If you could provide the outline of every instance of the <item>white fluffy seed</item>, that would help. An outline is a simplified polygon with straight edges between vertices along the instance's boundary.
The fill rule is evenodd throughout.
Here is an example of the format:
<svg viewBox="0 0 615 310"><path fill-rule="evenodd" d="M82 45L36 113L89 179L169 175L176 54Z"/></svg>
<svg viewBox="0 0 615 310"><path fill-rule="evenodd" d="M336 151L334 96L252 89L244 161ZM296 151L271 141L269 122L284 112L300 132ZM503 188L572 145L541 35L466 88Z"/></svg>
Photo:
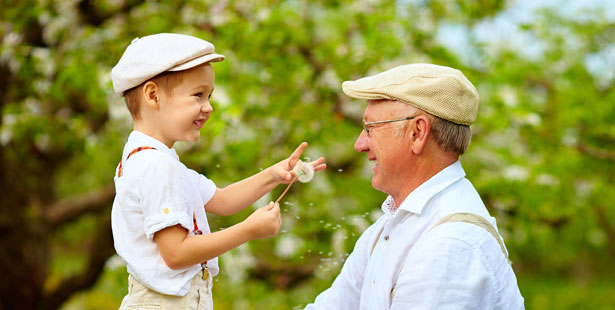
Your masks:
<svg viewBox="0 0 615 310"><path fill-rule="evenodd" d="M303 183L307 183L307 182L311 181L314 175L314 169L312 165L310 164L305 163L300 160L298 160L298 161L293 169L293 171L296 175L298 180Z"/></svg>

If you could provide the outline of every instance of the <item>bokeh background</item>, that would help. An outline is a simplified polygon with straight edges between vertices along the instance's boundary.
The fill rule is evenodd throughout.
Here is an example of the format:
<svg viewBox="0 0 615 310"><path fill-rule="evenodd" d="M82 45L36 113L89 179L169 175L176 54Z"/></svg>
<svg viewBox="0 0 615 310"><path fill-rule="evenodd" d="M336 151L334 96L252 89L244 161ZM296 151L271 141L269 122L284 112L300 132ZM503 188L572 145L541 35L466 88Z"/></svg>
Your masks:
<svg viewBox="0 0 615 310"><path fill-rule="evenodd" d="M186 33L211 41L228 60L213 65L217 81L213 98L214 112L197 143L178 143L176 147L184 163L224 186L252 174L286 157L302 141L310 142L306 157L326 156L329 167L309 184L297 184L283 200L283 228L275 238L251 242L221 256L221 274L215 278L214 299L216 309L299 309L330 285L361 232L380 215L380 204L386 195L372 189L367 158L351 148L361 129L361 117L366 104L343 96L340 83L407 63L424 62L460 68L476 86L482 99L471 145L461 162L494 217L505 239L528 309L615 309L615 5L612 1L450 0L346 1L186 1L76 0L62 1L2 0L0 12L0 309L115 309L127 291L127 272L122 260L115 256L110 233L110 210L114 194L112 178L132 123L121 98L113 93L109 72L133 38L160 32ZM251 209L230 217L209 216L212 230L223 229L246 218ZM255 205L260 206L282 193L282 185Z"/></svg>

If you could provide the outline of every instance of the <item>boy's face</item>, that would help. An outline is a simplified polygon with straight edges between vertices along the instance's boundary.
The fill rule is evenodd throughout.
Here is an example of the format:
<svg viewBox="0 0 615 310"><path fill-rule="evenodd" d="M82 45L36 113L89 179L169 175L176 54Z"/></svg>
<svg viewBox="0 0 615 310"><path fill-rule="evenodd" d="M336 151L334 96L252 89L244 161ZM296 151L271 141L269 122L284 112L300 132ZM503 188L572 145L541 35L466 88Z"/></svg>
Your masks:
<svg viewBox="0 0 615 310"><path fill-rule="evenodd" d="M182 80L170 92L169 90L161 92L160 108L157 119L158 134L157 138L171 148L176 141L187 141L194 142L198 140L200 136L200 129L208 119L213 109L209 100L214 88L215 80L214 72L210 64L205 64L189 69L183 72Z"/></svg>

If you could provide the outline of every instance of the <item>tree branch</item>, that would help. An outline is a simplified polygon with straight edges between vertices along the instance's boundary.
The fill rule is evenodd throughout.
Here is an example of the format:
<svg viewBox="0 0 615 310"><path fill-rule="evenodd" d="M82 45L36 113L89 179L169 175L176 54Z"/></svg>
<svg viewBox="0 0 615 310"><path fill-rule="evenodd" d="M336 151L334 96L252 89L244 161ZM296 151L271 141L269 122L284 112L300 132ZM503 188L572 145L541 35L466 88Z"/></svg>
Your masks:
<svg viewBox="0 0 615 310"><path fill-rule="evenodd" d="M110 184L103 187L79 196L69 198L65 200L59 201L45 208L44 218L49 227L53 229L65 223L75 219L86 213L100 211L106 208L112 203L115 193L115 189L113 184Z"/></svg>
<svg viewBox="0 0 615 310"><path fill-rule="evenodd" d="M597 148L582 142L577 143L577 150L583 154L592 156L593 157L600 159L606 160L615 161L615 152Z"/></svg>
<svg viewBox="0 0 615 310"><path fill-rule="evenodd" d="M581 139L576 145L576 149L582 154L592 156L592 157L604 160L615 161L615 151L607 150L598 148L589 144L585 142ZM582 137L587 137L587 124L581 123L578 127L579 131L579 135Z"/></svg>
<svg viewBox="0 0 615 310"><path fill-rule="evenodd" d="M82 18L85 23L95 26L99 26L105 22L108 19L118 14L128 12L138 5L142 4L142 1L135 0L125 1L118 9L102 12L96 6L96 1L92 0L83 0L78 3L77 7Z"/></svg>
<svg viewBox="0 0 615 310"><path fill-rule="evenodd" d="M258 280L270 282L280 289L291 289L312 276L318 264L314 259L313 261L303 265L295 265L282 262L275 266L265 261L261 261L253 268L249 272L249 276Z"/></svg>
<svg viewBox="0 0 615 310"><path fill-rule="evenodd" d="M46 293L40 305L47 309L57 309L71 296L76 292L91 287L103 272L106 261L110 257L115 253L113 245L110 214L107 214L100 223L88 252L90 253L86 267L82 273L65 278L55 289Z"/></svg>
<svg viewBox="0 0 615 310"><path fill-rule="evenodd" d="M608 220L609 218L605 209L601 206L595 206L595 210L598 216L598 220L608 239L608 250L615 259L615 229Z"/></svg>

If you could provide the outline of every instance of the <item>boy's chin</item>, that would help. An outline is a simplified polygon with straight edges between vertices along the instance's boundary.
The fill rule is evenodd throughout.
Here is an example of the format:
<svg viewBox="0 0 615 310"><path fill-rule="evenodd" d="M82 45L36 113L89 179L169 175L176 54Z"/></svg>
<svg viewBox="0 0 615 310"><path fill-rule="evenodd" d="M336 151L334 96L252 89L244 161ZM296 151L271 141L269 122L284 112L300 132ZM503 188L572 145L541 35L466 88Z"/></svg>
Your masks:
<svg viewBox="0 0 615 310"><path fill-rule="evenodd" d="M183 141L190 142L197 142L200 138L200 133L194 135L192 135L185 140Z"/></svg>

